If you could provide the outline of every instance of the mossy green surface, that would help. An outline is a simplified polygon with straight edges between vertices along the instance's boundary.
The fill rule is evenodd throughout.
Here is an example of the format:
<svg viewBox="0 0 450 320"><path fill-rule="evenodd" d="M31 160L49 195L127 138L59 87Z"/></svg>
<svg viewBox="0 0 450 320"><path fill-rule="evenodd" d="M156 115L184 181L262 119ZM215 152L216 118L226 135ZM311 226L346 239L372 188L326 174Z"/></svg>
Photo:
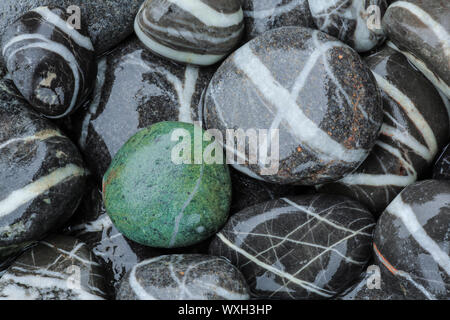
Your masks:
<svg viewBox="0 0 450 320"><path fill-rule="evenodd" d="M173 131L181 128L190 133L192 155L194 151L194 125L177 122L160 122L140 131L121 148L114 158L103 179L103 199L107 211L117 229L129 239L148 246L166 248L187 246L200 242L217 232L227 220L231 197L231 182L227 164L206 164L203 160L201 164L175 164L171 157L173 148L181 142L172 140ZM203 151L212 142L202 142Z"/></svg>

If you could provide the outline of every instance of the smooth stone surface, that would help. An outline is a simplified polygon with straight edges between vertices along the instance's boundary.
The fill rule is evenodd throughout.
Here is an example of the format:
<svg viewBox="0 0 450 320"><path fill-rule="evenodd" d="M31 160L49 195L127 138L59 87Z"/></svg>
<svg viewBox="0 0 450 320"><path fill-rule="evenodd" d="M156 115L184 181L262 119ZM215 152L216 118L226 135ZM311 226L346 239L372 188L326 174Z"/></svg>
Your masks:
<svg viewBox="0 0 450 320"><path fill-rule="evenodd" d="M374 250L376 262L380 266L383 278L392 292L397 292L408 299L443 299L448 300L450 296L450 231L450 182L442 180L428 180L415 183L407 187L389 206L381 217L377 225L374 236Z"/></svg>
<svg viewBox="0 0 450 320"><path fill-rule="evenodd" d="M70 29L66 22L69 17L62 8L48 7L39 7L27 13L10 25L3 35L2 42L2 54L8 70L16 86L26 100L39 112L50 118L60 118L68 115L75 111L88 97L92 90L96 72L96 67L94 59L94 49L85 27L80 30Z"/></svg>
<svg viewBox="0 0 450 320"><path fill-rule="evenodd" d="M134 28L135 32L144 45L153 52L159 55L179 62L206 66L214 64L221 60L238 45L244 30L243 13L241 6L241 0L196 0L192 1L178 0L147 0L140 9L135 19Z"/></svg>
<svg viewBox="0 0 450 320"><path fill-rule="evenodd" d="M386 0L309 0L309 5L313 19L318 29L338 38L352 47L359 52L364 52L369 51L381 43L385 40L385 35L381 25L381 19L385 13L387 6ZM373 10L371 6L378 7L377 11Z"/></svg>
<svg viewBox="0 0 450 320"><path fill-rule="evenodd" d="M77 207L84 190L86 174L81 156L72 142L65 136L50 122L29 109L25 101L19 98L9 80L3 78L0 82L0 151L0 261L8 254L20 250L21 247L41 238L48 232L65 222L73 213Z"/></svg>
<svg viewBox="0 0 450 320"><path fill-rule="evenodd" d="M246 300L250 298L248 287L242 274L231 264L224 259L206 255L183 255L166 255L144 261L135 266L124 278L117 293L116 300Z"/></svg>
<svg viewBox="0 0 450 320"><path fill-rule="evenodd" d="M97 300L106 298L104 273L102 267L97 263L85 244L74 238L59 236L52 236L24 253L6 272L0 279L0 300Z"/></svg>
<svg viewBox="0 0 450 320"><path fill-rule="evenodd" d="M450 1L408 0L406 1L397 1L389 7L383 19L383 27L386 33L397 49L407 56L410 61L414 65L438 88L450 99L450 19L447 17L450 10Z"/></svg>
<svg viewBox="0 0 450 320"><path fill-rule="evenodd" d="M193 155L195 150L200 150L202 155L215 146L221 150L218 144L204 141L196 148L196 133L201 138L204 130L191 124L176 122L161 122L142 130L132 137L117 153L103 179L103 198L107 212L117 229L129 239L148 246L165 248L184 247L198 243L216 233L226 223L231 201L231 182L227 164L208 164L203 161L199 164L195 164ZM177 156L183 152L183 158L192 157L191 162L176 164L171 154L178 150ZM174 149L180 147L181 140L173 139L181 131L188 136L184 145L191 150Z"/></svg>
<svg viewBox="0 0 450 320"><path fill-rule="evenodd" d="M227 258L242 271L255 298L293 299L317 299L332 298L349 287L360 276L371 256L372 233L375 223L371 213L358 203L345 197L330 195L309 195L307 196L291 197L267 202L250 207L232 216L224 228L217 234L210 247L210 253Z"/></svg>
<svg viewBox="0 0 450 320"><path fill-rule="evenodd" d="M267 31L277 28L287 26L299 26L315 28L315 27L309 7L308 0L242 0L242 7L244 11L245 31L245 36L246 40L250 40L262 34Z"/></svg>
<svg viewBox="0 0 450 320"><path fill-rule="evenodd" d="M86 26L98 55L103 53L114 47L128 36L133 33L133 25L134 19L143 0L40 0L2 0L0 3L0 41L6 28L18 18L27 12L39 6L58 6L66 9L70 6L75 5L81 9L81 27Z"/></svg>
<svg viewBox="0 0 450 320"><path fill-rule="evenodd" d="M191 66L183 66L157 57L146 50L137 39L133 39L122 44L113 52L98 62L98 74L93 99L87 110L81 110L73 116L74 127L80 148L94 174L101 180L115 154L124 143L139 130L159 121L178 121L191 123L202 118L199 106L202 93L212 76L213 71L209 69L201 69Z"/></svg>
<svg viewBox="0 0 450 320"><path fill-rule="evenodd" d="M443 179L446 180L450 180L450 145L447 145L440 156L439 157L434 167L433 174L433 179L437 179L439 180Z"/></svg>
<svg viewBox="0 0 450 320"><path fill-rule="evenodd" d="M235 167L252 177L279 184L293 183L307 185L336 181L356 169L367 156L378 135L382 120L381 98L373 76L354 50L322 32L306 28L284 27L270 31L246 44L230 56L216 72L205 94L204 113L206 127L220 130L224 138L227 129L258 130L279 129L279 170L273 174L264 165L260 155L258 164L249 164L247 144L245 157L237 157L243 164ZM268 154L261 146L269 145L270 139L267 144L258 142L260 154ZM235 147L228 143L225 147L236 153Z"/></svg>
<svg viewBox="0 0 450 320"><path fill-rule="evenodd" d="M379 87L382 91L384 113L385 113L381 134L369 156L357 170L336 183L323 186L320 190L327 193L335 193L349 196L363 203L378 217L395 197L407 186L413 183L424 174L448 138L449 123L445 106L442 101L439 94L432 84L418 71L411 66L404 56L387 47L376 54L368 57L365 61L376 77Z"/></svg>

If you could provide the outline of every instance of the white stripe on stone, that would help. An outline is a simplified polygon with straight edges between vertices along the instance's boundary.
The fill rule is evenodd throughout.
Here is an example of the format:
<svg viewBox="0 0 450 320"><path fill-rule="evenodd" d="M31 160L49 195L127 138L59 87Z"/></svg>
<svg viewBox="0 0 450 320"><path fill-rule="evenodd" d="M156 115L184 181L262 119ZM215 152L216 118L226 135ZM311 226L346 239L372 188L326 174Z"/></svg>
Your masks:
<svg viewBox="0 0 450 320"><path fill-rule="evenodd" d="M17 138L13 138L7 141L0 144L0 149L4 148L9 145L16 142L21 142L25 143L36 140L43 141L53 137L64 137L61 133L56 130L50 129L46 130L45 130L35 133L36 134L30 136Z"/></svg>

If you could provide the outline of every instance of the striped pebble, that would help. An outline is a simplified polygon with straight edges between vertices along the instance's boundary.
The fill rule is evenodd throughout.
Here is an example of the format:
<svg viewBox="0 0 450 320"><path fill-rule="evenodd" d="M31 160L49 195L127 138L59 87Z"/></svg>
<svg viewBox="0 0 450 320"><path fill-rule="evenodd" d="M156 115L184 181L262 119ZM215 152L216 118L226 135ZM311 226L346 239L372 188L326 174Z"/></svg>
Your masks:
<svg viewBox="0 0 450 320"><path fill-rule="evenodd" d="M54 236L41 242L36 246L28 250L14 262L0 279L0 300L102 300L107 297L105 276L102 267L95 260L92 254L85 244L74 238L59 236Z"/></svg>
<svg viewBox="0 0 450 320"><path fill-rule="evenodd" d="M314 28L314 24L307 0L242 0L242 7L244 11L245 23L246 32L245 33L246 40L250 40L260 35L269 30L285 26L301 26Z"/></svg>
<svg viewBox="0 0 450 320"><path fill-rule="evenodd" d="M246 300L250 298L248 287L243 276L234 266L224 259L212 256L195 254L179 254L162 256L143 261L133 267L123 279L117 293L116 300Z"/></svg>
<svg viewBox="0 0 450 320"><path fill-rule="evenodd" d="M232 54L221 66L215 74L205 94L204 109L204 118L207 129L220 129L223 137L227 136L227 130L239 128L246 132L251 129L261 134L266 130L266 136L258 141L258 158L251 160L250 153L240 151L250 147L242 144L238 149L233 144L234 140L226 141L224 146L229 154L235 155L234 167L253 178L281 184L293 183L307 185L312 185L339 180L357 168L367 156L378 135L382 120L381 98L373 76L355 51L341 42L319 31L300 27L284 27L270 31L252 40ZM268 152L278 148L278 158L276 151Z"/></svg>
<svg viewBox="0 0 450 320"><path fill-rule="evenodd" d="M210 254L225 257L240 269L247 281L255 298L270 299L323 299L332 298L349 287L359 277L371 256L372 233L376 223L369 211L357 202L344 197L332 195L312 195L284 198L263 203L247 208L232 216L226 225L215 237L210 246Z"/></svg>
<svg viewBox="0 0 450 320"><path fill-rule="evenodd" d="M242 8L239 0L146 0L136 17L134 28L137 35L145 46L158 55L180 62L199 65L211 65L219 61L232 51L239 42L244 29Z"/></svg>
<svg viewBox="0 0 450 320"><path fill-rule="evenodd" d="M407 299L427 299L434 300L438 299L449 300L450 294L450 181L440 180L426 180L408 186L389 206L382 215L375 230L373 248L375 255L375 260L381 269L381 273L384 283L388 284L388 291L396 292Z"/></svg>
<svg viewBox="0 0 450 320"><path fill-rule="evenodd" d="M70 217L78 205L82 195L85 182L86 173L81 156L72 142L66 137L52 124L27 108L26 102L2 89L4 84L0 81L0 139L0 265L5 256L18 250L32 241L37 240Z"/></svg>
<svg viewBox="0 0 450 320"><path fill-rule="evenodd" d="M25 14L9 27L4 34L2 42L2 54L14 82L21 93L29 103L33 106L35 110L50 118L59 118L67 116L76 110L90 94L96 74L96 66L94 60L94 49L85 29L77 30L67 23L69 16L64 10L56 7L38 7Z"/></svg>
<svg viewBox="0 0 450 320"><path fill-rule="evenodd" d="M352 47L359 52L364 52L368 51L385 41L385 35L381 25L381 19L386 11L387 5L386 0L309 0L309 6L315 23L318 29L338 38Z"/></svg>
<svg viewBox="0 0 450 320"><path fill-rule="evenodd" d="M366 161L354 172L337 183L323 186L320 191L347 195L358 200L368 206L374 214L380 215L384 210L403 188L416 181L430 165L437 154L447 140L449 127L449 123L445 106L433 85L419 72L414 69L402 55L389 48L367 58L366 62L372 71L382 92L384 113L384 120L380 136Z"/></svg>
<svg viewBox="0 0 450 320"><path fill-rule="evenodd" d="M417 68L439 89L450 99L450 25L449 21L450 1L410 0L406 1L396 1L390 5L383 20L383 27L392 43L391 46L404 54L413 65Z"/></svg>

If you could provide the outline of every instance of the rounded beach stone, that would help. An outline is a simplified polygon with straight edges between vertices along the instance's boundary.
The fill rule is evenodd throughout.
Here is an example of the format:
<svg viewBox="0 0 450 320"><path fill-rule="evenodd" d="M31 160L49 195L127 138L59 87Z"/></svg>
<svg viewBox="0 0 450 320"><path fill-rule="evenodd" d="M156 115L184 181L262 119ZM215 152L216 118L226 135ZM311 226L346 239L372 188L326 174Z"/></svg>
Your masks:
<svg viewBox="0 0 450 320"><path fill-rule="evenodd" d="M8 27L2 38L2 54L9 72L17 88L34 109L50 118L60 118L68 115L76 110L88 97L92 89L96 73L96 67L94 59L94 49L85 29L77 30L69 26L66 22L69 16L63 9L54 7L38 7L25 14Z"/></svg>
<svg viewBox="0 0 450 320"><path fill-rule="evenodd" d="M322 192L346 195L359 201L364 204L378 217L395 197L407 186L411 184L421 177L430 166L438 152L446 142L448 137L449 124L446 108L438 92L430 82L418 71L413 68L404 56L387 47L381 51L369 57L365 61L372 71L382 92L384 114L384 122L378 139L368 158L357 170L336 183L325 185L320 189Z"/></svg>
<svg viewBox="0 0 450 320"><path fill-rule="evenodd" d="M145 245L164 248L189 246L206 239L219 230L226 221L231 201L231 184L229 172L222 155L220 146L216 142L196 141L203 138L203 130L191 124L176 122L161 122L142 130L132 137L117 153L103 179L103 197L106 210L119 231L132 240ZM205 160L213 159L199 159L197 157L215 149L222 163L207 164ZM182 155L183 159L175 159L173 155L177 157Z"/></svg>
<svg viewBox="0 0 450 320"><path fill-rule="evenodd" d="M76 15L72 18L80 18L80 27L86 26L88 30L97 54L99 55L114 47L128 36L133 33L133 25L134 19L143 0L72 0L2 0L0 3L0 42L3 33L14 21L27 12L35 8L42 6L57 6L65 9L69 14L69 16ZM76 26L77 20L68 19L70 23ZM80 10L78 16L78 7Z"/></svg>
<svg viewBox="0 0 450 320"><path fill-rule="evenodd" d="M261 133L270 129L265 139L258 141L259 154L258 161L249 161L249 145L244 145L247 154L237 153L238 160L234 167L254 178L274 183L312 185L335 181L350 173L362 163L375 143L382 121L382 110L381 97L372 74L354 50L328 35L319 31L300 27L284 27L269 31L246 44L230 56L215 73L205 94L204 111L204 120L207 128L220 130L225 138L229 129L239 129L248 134L252 130ZM235 138L224 142L227 150L236 153ZM273 153L270 157L272 161L266 167L263 155L268 154L268 146ZM272 145L278 143L279 157Z"/></svg>
<svg viewBox="0 0 450 320"><path fill-rule="evenodd" d="M450 1L410 0L406 1L397 1L390 5L383 19L383 28L396 49L405 54L411 63L416 67L438 88L450 99L450 61L449 57L450 43L450 21L448 17L450 9Z"/></svg>
<svg viewBox="0 0 450 320"><path fill-rule="evenodd" d="M80 148L94 174L101 180L115 154L128 139L141 129L161 121L178 121L190 123L201 119L200 99L203 92L212 76L213 71L208 68L199 68L192 66L183 66L171 61L159 58L149 52L144 47L135 37L119 46L114 52L99 60L98 65L98 74L92 101L87 110L81 110L72 117L73 129L76 133Z"/></svg>
<svg viewBox="0 0 450 320"><path fill-rule="evenodd" d="M224 58L239 42L244 31L243 14L240 0L147 0L142 5L136 17L134 27L136 34L145 46L158 55L180 62L199 65L212 65Z"/></svg>
<svg viewBox="0 0 450 320"><path fill-rule="evenodd" d="M13 90L4 82L0 80L0 121L2 125L0 129L0 260L2 260L2 251L14 251L34 240L38 240L51 230L68 220L77 207L84 190L86 174L81 156L72 142L66 137L50 122L28 109L26 102L13 94Z"/></svg>
<svg viewBox="0 0 450 320"><path fill-rule="evenodd" d="M450 239L449 235L450 217L450 181L442 180L425 180L406 187L403 192L399 194L382 215L376 227L373 244L376 262L380 266L383 279L391 291L397 292L408 299L450 299Z"/></svg>
<svg viewBox="0 0 450 320"><path fill-rule="evenodd" d="M253 296L257 298L296 299L315 299L332 298L352 285L363 271L371 256L372 234L375 222L370 212L358 203L345 197L321 194L284 198L263 203L248 208L232 216L223 229L217 234L210 247L210 254L225 257L240 269L249 284Z"/></svg>
<svg viewBox="0 0 450 320"><path fill-rule="evenodd" d="M231 264L224 259L212 256L191 254L181 254L179 255L166 255L143 261L135 266L123 279L116 296L117 300L246 300L250 298L248 287L242 274Z"/></svg>
<svg viewBox="0 0 450 320"><path fill-rule="evenodd" d="M440 156L439 157L434 167L433 175L433 179L439 179L450 180L450 145L447 145Z"/></svg>
<svg viewBox="0 0 450 320"><path fill-rule="evenodd" d="M250 40L262 34L267 31L277 28L287 26L292 26L315 27L307 0L242 0L242 8L244 11L245 32L246 40Z"/></svg>
<svg viewBox="0 0 450 320"><path fill-rule="evenodd" d="M386 0L309 0L309 6L315 23L318 29L338 38L352 47L359 52L365 52L371 50L385 40L385 34L381 26L381 20L387 8Z"/></svg>
<svg viewBox="0 0 450 320"><path fill-rule="evenodd" d="M102 267L97 263L85 244L74 238L61 236L52 236L24 253L8 269L0 279L0 300L98 300L107 298L105 291L105 280Z"/></svg>

